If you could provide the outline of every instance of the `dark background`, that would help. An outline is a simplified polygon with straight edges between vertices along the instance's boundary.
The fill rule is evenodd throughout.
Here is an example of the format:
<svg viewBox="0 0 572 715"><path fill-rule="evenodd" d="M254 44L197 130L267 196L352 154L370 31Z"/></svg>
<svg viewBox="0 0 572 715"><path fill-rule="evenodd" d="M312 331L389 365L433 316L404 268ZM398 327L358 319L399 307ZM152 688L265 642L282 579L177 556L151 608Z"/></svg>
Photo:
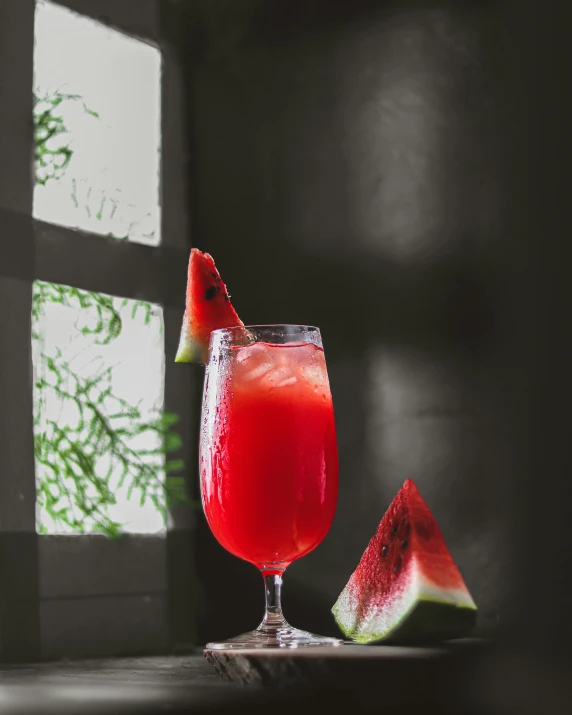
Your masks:
<svg viewBox="0 0 572 715"><path fill-rule="evenodd" d="M322 330L335 406L340 456L340 498L334 525L322 544L285 573L284 612L293 625L328 634L338 634L330 610L395 493L408 476L414 479L433 512L479 608L478 634L498 638L512 655L478 677L480 691L499 683L522 695L518 712L526 712L534 682L543 682L555 702L570 671L570 566L572 550L571 348L570 147L570 56L566 2L322 0L163 0L161 36L177 50L184 72L188 194L191 222L187 243L213 253L240 316L247 323L284 322L317 324ZM172 624L199 645L255 627L263 614L262 582L255 569L222 552L198 513L198 528L172 537L186 542L181 552L196 556L199 593L195 624ZM184 292L180 260L170 282ZM180 613L185 610L184 590L173 588ZM200 384L202 367L182 366L190 375ZM14 318L12 341L24 321Z"/></svg>
<svg viewBox="0 0 572 715"><path fill-rule="evenodd" d="M505 32L515 38L514 20L499 3L299 2L188 2L184 32L188 39L193 245L213 253L240 315L247 323L284 322L317 324L322 330L336 410L341 468L339 506L332 530L317 550L287 570L284 591L284 611L293 624L333 635L338 631L329 612L393 496L407 477L413 477L437 519L480 610L479 633L496 632L514 610L506 595L512 531L504 498L514 502L515 479L506 433L515 345L506 332L514 329L514 262L521 259L526 236L518 247L513 244L522 218L509 207L513 179L520 171L510 158L519 108L506 92L515 90ZM255 570L222 552L202 523L198 553L205 589L198 633L204 641L252 627L260 617L263 587ZM233 606L228 608L230 582Z"/></svg>
<svg viewBox="0 0 572 715"><path fill-rule="evenodd" d="M326 633L337 633L329 611L396 491L408 476L414 479L437 519L480 610L477 633L519 643L541 659L569 653L570 513L570 287L568 106L570 54L563 32L566 16L564 5L498 2L197 2L187 8L192 129L192 244L213 253L232 294L235 306L245 322L307 322L322 328L336 411L341 474L339 507L332 530L317 550L286 571L284 611L293 624ZM198 551L205 588L198 633L202 639L223 637L253 626L261 611L261 583L252 568L224 555L203 527Z"/></svg>

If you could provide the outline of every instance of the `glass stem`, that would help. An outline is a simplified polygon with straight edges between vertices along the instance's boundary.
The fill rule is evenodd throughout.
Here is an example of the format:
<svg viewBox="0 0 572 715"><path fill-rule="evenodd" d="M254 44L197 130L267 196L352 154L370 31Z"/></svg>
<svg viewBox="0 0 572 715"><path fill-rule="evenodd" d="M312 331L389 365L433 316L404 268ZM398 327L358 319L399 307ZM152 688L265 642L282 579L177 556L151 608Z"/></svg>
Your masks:
<svg viewBox="0 0 572 715"><path fill-rule="evenodd" d="M282 573L274 573L272 574L263 574L265 589L265 612L263 620L258 628L272 628L288 626L288 624L284 617L282 612L281 599Z"/></svg>

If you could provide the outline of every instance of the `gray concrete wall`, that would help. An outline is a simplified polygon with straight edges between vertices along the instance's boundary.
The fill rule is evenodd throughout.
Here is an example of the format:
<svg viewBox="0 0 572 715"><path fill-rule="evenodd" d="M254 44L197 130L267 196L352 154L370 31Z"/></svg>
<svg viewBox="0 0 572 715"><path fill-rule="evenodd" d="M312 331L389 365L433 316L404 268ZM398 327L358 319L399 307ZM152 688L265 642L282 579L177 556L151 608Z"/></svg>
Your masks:
<svg viewBox="0 0 572 715"><path fill-rule="evenodd" d="M191 169L194 177L193 244L213 253L243 320L250 323L283 322L318 324L322 330L335 403L341 472L339 504L334 525L322 545L287 571L284 590L285 613L294 624L332 634L338 633L329 610L351 574L385 510L406 478L414 479L438 521L453 554L480 609L480 632L496 631L503 611L504 524L496 492L507 466L500 426L503 414L497 294L503 279L501 225L504 196L500 173L499 135L503 118L494 66L496 20L492 5L429 3L241 3L242 13L231 14L223 2L198 13L202 52L194 56L192 94L194 153ZM220 552L205 529L204 573L210 596L204 600L204 637L228 636L232 630L253 626L262 608L262 587L251 566L237 564ZM230 570L241 582L240 607L221 619L219 597Z"/></svg>

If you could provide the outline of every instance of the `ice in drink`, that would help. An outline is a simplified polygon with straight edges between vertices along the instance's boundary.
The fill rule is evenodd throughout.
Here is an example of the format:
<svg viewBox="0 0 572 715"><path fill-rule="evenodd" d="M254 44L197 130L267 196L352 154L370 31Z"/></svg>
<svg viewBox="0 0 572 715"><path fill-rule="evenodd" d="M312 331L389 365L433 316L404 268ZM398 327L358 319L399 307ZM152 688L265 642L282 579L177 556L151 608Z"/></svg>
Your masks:
<svg viewBox="0 0 572 715"><path fill-rule="evenodd" d="M338 487L338 460L333 407L323 349L311 343L272 344L259 342L248 346L228 348L227 353L208 365L205 380L205 402L201 435L200 458L203 506L210 528L221 545L236 556L259 566L279 564L283 567L314 549L328 532L335 512Z"/></svg>

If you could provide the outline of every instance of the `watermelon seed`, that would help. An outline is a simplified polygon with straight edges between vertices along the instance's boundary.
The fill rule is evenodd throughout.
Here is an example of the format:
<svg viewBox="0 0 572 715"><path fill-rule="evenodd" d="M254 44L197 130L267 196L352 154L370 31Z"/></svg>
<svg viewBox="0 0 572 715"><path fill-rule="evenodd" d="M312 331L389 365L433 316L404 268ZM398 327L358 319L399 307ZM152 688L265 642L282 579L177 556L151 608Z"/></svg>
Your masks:
<svg viewBox="0 0 572 715"><path fill-rule="evenodd" d="M397 560L393 571L397 573L401 568L402 564L402 560L400 556L399 556Z"/></svg>
<svg viewBox="0 0 572 715"><path fill-rule="evenodd" d="M396 535L398 530L398 526L396 525L392 528L391 533L392 535Z"/></svg>
<svg viewBox="0 0 572 715"><path fill-rule="evenodd" d="M208 300L212 300L220 290L220 286L216 285L208 288L205 293L205 299Z"/></svg>
<svg viewBox="0 0 572 715"><path fill-rule="evenodd" d="M382 550L381 551L383 557L385 558L387 556L388 550L387 546L383 546Z"/></svg>
<svg viewBox="0 0 572 715"><path fill-rule="evenodd" d="M407 548L408 544L408 540L406 539L402 542L401 546L403 549Z"/></svg>

